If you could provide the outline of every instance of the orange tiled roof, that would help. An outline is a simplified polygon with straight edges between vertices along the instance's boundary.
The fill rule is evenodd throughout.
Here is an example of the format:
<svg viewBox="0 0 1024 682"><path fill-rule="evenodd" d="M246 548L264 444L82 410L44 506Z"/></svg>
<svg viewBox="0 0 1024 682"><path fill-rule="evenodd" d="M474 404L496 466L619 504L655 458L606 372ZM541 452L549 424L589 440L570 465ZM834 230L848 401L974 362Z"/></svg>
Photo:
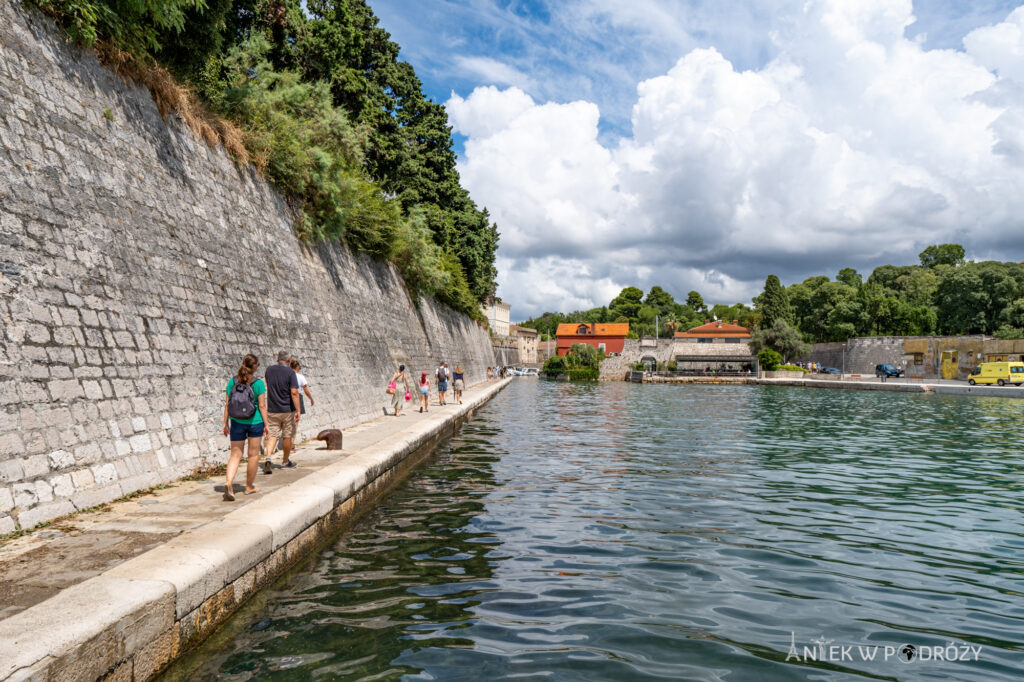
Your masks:
<svg viewBox="0 0 1024 682"><path fill-rule="evenodd" d="M747 328L734 324L727 323L720 321L714 321L690 329L685 332L677 332L674 337L678 338L699 337L750 337L750 332Z"/></svg>
<svg viewBox="0 0 1024 682"><path fill-rule="evenodd" d="M585 326L589 329L586 335L601 336L626 336L629 332L629 323L562 323L557 327L556 336L560 337L567 336L581 336L578 332L580 326Z"/></svg>

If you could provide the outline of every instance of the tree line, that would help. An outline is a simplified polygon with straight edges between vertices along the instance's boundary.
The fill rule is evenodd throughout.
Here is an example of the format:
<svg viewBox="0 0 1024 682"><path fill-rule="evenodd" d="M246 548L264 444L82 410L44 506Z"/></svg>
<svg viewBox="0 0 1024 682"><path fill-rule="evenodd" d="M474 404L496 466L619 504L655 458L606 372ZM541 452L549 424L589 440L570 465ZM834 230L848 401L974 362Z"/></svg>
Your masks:
<svg viewBox="0 0 1024 682"><path fill-rule="evenodd" d="M853 268L842 268L834 279L819 275L785 287L776 275L768 275L763 292L754 297L752 308L742 304L707 306L699 293L691 290L684 302L678 302L660 286L654 286L646 295L637 287L627 287L606 306L567 313L547 313L520 323L547 335L563 322L630 322L632 336L654 336L656 320L658 335L665 338L714 318L727 321L736 319L741 325L752 329L752 347L756 353L766 347L791 360L807 353L809 343L843 341L856 336L949 335L987 334L1003 338L1024 338L1024 263L966 260L963 246L956 244L931 245L919 254L918 265L883 265L875 268L866 280Z"/></svg>
<svg viewBox="0 0 1024 682"><path fill-rule="evenodd" d="M834 281L824 276L812 277L778 291L770 276L762 294L755 298L755 307L762 313L761 328L781 319L796 328L806 342L844 341L854 336L987 334L1007 338L1024 337L1024 265L1013 262L984 261L978 262L966 261L963 246L956 244L931 245L919 254L919 265L885 265L875 268L866 281L852 268L841 269Z"/></svg>
<svg viewBox="0 0 1024 682"><path fill-rule="evenodd" d="M399 59L399 49L364 0L24 0L54 16L78 45L95 47L102 61L149 87L163 115L172 109L209 142L223 144L240 163L252 163L288 197L296 211L296 232L305 240L342 239L355 249L396 263L413 295L429 294L481 320L478 302L495 292L497 228L461 185L445 108L426 96L412 66Z"/></svg>
<svg viewBox="0 0 1024 682"><path fill-rule="evenodd" d="M741 303L731 305L719 304L708 306L699 292L690 290L684 302L677 302L673 295L660 286L653 286L646 295L640 288L630 286L625 288L607 305L568 313L546 312L540 316L523 321L519 325L539 330L543 340L553 336L558 324L583 322L596 323L628 322L630 326L629 337L656 336L669 339L678 331L684 331L712 319L731 321L735 319L743 326L753 326L758 316L755 310Z"/></svg>

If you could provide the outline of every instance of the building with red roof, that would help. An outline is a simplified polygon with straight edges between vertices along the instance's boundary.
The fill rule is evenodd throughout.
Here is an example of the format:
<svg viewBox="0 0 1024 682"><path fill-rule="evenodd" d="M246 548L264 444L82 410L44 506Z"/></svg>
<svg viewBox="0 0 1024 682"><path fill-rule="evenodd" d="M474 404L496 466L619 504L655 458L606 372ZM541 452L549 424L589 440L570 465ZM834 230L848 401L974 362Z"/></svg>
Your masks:
<svg viewBox="0 0 1024 682"><path fill-rule="evenodd" d="M629 323L564 323L559 325L556 331L557 343L557 356L564 356L573 344L580 343L597 348L606 354L622 354L626 336L629 334Z"/></svg>
<svg viewBox="0 0 1024 682"><path fill-rule="evenodd" d="M702 325L690 329L684 332L676 332L675 338L682 341L701 343L747 343L751 337L750 330L737 324L737 320L733 320L732 324L721 321L709 321Z"/></svg>

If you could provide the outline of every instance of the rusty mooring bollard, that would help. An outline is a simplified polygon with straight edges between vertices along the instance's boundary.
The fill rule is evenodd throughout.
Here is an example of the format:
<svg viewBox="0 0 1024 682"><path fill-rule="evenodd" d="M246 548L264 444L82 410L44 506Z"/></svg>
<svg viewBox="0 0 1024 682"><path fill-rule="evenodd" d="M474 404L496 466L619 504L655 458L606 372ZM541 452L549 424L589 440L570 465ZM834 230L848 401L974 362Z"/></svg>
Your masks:
<svg viewBox="0 0 1024 682"><path fill-rule="evenodd" d="M341 430L335 429L328 429L320 432L315 439L326 441L326 450L341 450L342 448L343 435Z"/></svg>

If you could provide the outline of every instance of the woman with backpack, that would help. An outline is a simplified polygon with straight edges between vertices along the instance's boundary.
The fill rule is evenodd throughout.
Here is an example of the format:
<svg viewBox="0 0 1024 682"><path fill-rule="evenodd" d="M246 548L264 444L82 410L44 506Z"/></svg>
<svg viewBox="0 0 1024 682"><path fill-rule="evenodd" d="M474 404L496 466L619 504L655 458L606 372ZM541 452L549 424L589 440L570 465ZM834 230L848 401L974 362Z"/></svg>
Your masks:
<svg viewBox="0 0 1024 682"><path fill-rule="evenodd" d="M258 491L253 485L259 466L260 444L263 437L266 418L266 385L262 379L253 379L259 364L258 360L253 354L247 354L236 375L230 379L227 385L223 421L223 434L230 437L230 455L226 470L226 482L223 495L224 501L234 501L233 481L241 461L244 447L248 444L245 494L252 494Z"/></svg>

